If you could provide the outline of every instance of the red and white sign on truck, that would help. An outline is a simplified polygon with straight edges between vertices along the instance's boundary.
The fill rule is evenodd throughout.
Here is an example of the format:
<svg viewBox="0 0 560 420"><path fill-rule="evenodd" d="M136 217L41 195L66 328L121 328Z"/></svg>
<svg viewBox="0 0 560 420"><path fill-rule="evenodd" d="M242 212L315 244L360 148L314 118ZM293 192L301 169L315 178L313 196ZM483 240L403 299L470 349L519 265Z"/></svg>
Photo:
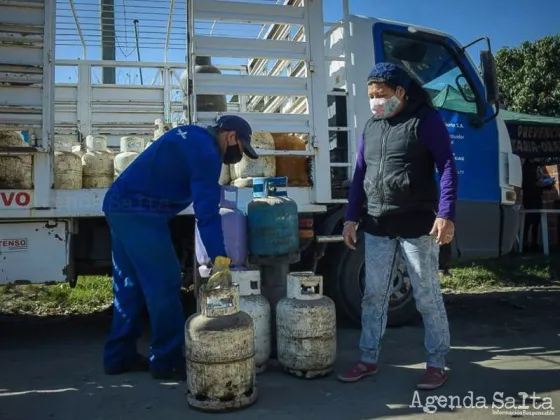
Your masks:
<svg viewBox="0 0 560 420"><path fill-rule="evenodd" d="M32 207L32 194L30 191L22 190L0 190L0 210L5 209L24 209Z"/></svg>
<svg viewBox="0 0 560 420"><path fill-rule="evenodd" d="M27 238L0 238L0 253L9 252L19 252L26 251L28 246L27 243Z"/></svg>

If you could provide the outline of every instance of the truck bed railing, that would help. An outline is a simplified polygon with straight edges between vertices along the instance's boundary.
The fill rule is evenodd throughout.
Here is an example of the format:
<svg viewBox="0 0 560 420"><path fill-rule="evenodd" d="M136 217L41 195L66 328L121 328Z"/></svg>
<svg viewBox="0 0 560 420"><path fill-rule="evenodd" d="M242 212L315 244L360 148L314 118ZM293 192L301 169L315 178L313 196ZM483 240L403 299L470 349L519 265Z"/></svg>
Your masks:
<svg viewBox="0 0 560 420"><path fill-rule="evenodd" d="M124 135L140 135L152 140L155 118L170 122L182 120L183 111L182 94L179 79L185 68L183 63L140 62L134 63L122 61L90 60L56 60L57 68L74 67L78 76L75 83L60 83L55 86L55 131L61 134L99 134L106 135L111 146L118 146L118 138ZM96 83L92 76L99 67L112 67L119 70L136 67L149 71L155 76L150 85L130 84L117 84L111 85ZM227 70L243 71L237 66L229 66ZM239 109L238 104L230 103L234 111Z"/></svg>
<svg viewBox="0 0 560 420"><path fill-rule="evenodd" d="M354 153L354 127L338 118L342 111L332 104L339 98L347 101L347 116L342 120L353 121L350 104L353 100L345 91L347 83L339 80L333 85L330 64L336 60L346 63L344 53L331 55L333 49L325 48L325 26L322 20L322 1L286 0L279 2L261 0L253 2L209 0L181 0L188 8L188 51L191 64L196 56L211 56L214 64L222 70L222 74L195 74L189 65L192 89L191 100L198 94L227 94L229 113L238 113L250 121L256 131L296 134L306 140L306 150L258 150L260 155L305 156L310 158L312 185L310 190L292 193L311 204L323 204L346 201L341 187L349 177ZM59 191L52 194L53 142L55 134L74 135L77 142L90 133L107 135L110 146L116 147L122 135L140 135L147 140L152 138L155 119L184 122L185 105L179 79L186 67L184 63L174 63L103 60L52 60L53 48L42 48L41 52L42 62L27 64L27 89L17 96L2 87L1 96L12 98L21 115L19 121L11 115L0 117L0 130L28 131L30 148L0 150L0 154L34 154L34 169L33 208L51 209L63 206L53 213L70 215L78 208L81 217L94 214L104 191ZM100 84L94 75L101 67L112 67L120 69L143 69L144 82L117 80L117 84ZM43 89L39 81L52 80L55 63L58 68L74 67L77 78L70 83L57 83L55 88ZM2 6L2 12L17 24L38 25L34 32L43 32L43 41L49 42L47 24L52 28L53 22L39 22L33 14L25 23L20 15ZM17 72L3 74L4 66L25 65L13 60L5 63L0 57L0 80L10 82L9 89L22 88L13 83L18 76ZM198 112L190 102L190 115L196 124L208 124L220 115L213 112ZM54 0L39 0L28 3L47 17L53 15ZM220 25L243 26L247 22L261 27L257 33L223 30ZM72 194L80 195L80 202L90 200L88 206L77 205ZM0 48L6 49L5 38L0 36ZM42 115L37 120L38 107Z"/></svg>
<svg viewBox="0 0 560 420"><path fill-rule="evenodd" d="M53 108L47 105L52 98L54 85L54 68L52 64L54 57L54 34L53 28L55 12L54 0L16 1L0 0L1 11L0 36L0 130L24 129L28 131L32 145L39 151L48 151L50 147L49 141L53 118Z"/></svg>
<svg viewBox="0 0 560 420"><path fill-rule="evenodd" d="M268 1L254 2L207 0L188 0L188 11L190 78L193 93L190 103L190 115L193 122L205 124L210 123L218 116L215 112L198 112L195 106L194 96L200 94L219 94L247 96L247 110L241 113L252 125L255 131L267 131L275 133L293 133L306 139L306 151L275 151L274 154L310 156L314 201L321 203L331 202L330 177L325 170L329 165L329 151L325 65L322 1L285 1L281 4ZM247 63L248 75L218 74L194 74L194 64L196 56L212 56L215 64L221 60L242 59ZM262 25L261 35L250 39L239 32L219 37L197 29L205 19L231 25L237 22L249 22Z"/></svg>
<svg viewBox="0 0 560 420"><path fill-rule="evenodd" d="M151 138L153 134L153 121L159 118L169 121L179 121L183 119L183 104L181 98L180 74L185 70L181 63L157 63L145 62L133 64L142 68L155 70L161 75L161 81L148 86L144 85L105 85L92 83L93 68L104 67L127 68L131 66L130 62L91 60L57 60L57 67L76 67L78 76L76 83L57 83L55 90L55 134L76 135L98 134L107 135L110 146L117 146L119 138L124 135L138 135ZM246 118L251 118L256 130L298 132L308 130L308 115L294 115L288 116L268 113L252 113ZM259 153L264 156L275 155L314 156L310 151L263 151ZM228 111L248 116L239 98L237 102L228 101ZM221 70L243 74L244 66L218 66ZM245 92L252 89L236 86L237 98L251 97ZM287 117L290 122L288 126L285 121ZM227 79L229 75L222 75Z"/></svg>

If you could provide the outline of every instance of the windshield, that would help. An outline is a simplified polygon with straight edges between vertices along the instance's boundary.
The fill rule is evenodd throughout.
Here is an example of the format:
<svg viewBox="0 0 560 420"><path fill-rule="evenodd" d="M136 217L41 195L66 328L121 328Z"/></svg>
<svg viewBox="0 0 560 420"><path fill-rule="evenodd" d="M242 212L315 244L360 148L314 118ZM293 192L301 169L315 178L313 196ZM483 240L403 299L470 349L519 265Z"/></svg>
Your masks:
<svg viewBox="0 0 560 420"><path fill-rule="evenodd" d="M429 93L436 107L457 112L473 114L477 113L474 91L461 70L455 57L450 49L444 44L435 40L428 40L417 38L405 33L385 32L383 36L383 42L384 56L386 61L392 62L405 68L412 74Z"/></svg>

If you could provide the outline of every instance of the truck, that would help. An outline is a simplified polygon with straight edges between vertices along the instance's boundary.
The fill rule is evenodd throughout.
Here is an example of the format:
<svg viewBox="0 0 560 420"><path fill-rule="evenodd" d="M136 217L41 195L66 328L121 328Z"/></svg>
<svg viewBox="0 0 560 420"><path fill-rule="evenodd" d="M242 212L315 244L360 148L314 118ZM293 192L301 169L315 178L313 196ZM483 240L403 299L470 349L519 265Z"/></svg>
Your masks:
<svg viewBox="0 0 560 420"><path fill-rule="evenodd" d="M404 67L428 90L446 123L452 140L459 180L455 242L451 245L453 258L492 258L510 252L516 239L518 220L515 188L521 186L521 163L512 152L508 131L499 114L496 69L488 37L463 46L450 34L419 26L350 14L348 0L342 0L344 18L335 22L324 22L322 0L234 1L210 0L170 0L170 22L174 4L183 3L186 13L185 62L165 62L56 59L55 52L57 33L55 0L0 0L0 130L25 133L26 145L8 147L0 145L0 160L31 156L32 185L28 188L6 188L0 171L0 284L60 282L75 284L79 276L111 272L110 234L101 209L106 188L53 189L55 135L73 136L81 143L86 135L104 135L113 147L121 136L136 135L151 139L155 119L169 121L178 114L177 124L210 125L219 115L215 112L198 112L194 98L198 95L228 95L228 112L244 116L256 131L297 134L306 140L305 150L258 150L260 156L307 158L309 165L310 186L287 188L287 194L298 204L301 258L290 269L315 271L325 276L325 289L343 313L359 325L364 282L364 240L359 240L356 252L343 245L341 234L349 185L354 169L357 141L370 114L366 89L366 76L376 62L391 61ZM186 277L195 270L193 210L190 206L170 222L175 247ZM395 271L394 288L389 310L389 325L405 324L417 313L405 264L401 263ZM94 83L92 68L135 68L155 71L161 77L151 85L124 82ZM216 64L222 73L202 74L194 72L196 57L242 60L243 65ZM237 31L234 35L199 29L218 23L261 25L256 37ZM72 83L55 83L55 70L72 68L79 78ZM238 208L245 212L252 197L252 188L239 188ZM466 50L476 42L484 43L478 69ZM80 33L75 4L72 9ZM181 87L181 72L187 85Z"/></svg>

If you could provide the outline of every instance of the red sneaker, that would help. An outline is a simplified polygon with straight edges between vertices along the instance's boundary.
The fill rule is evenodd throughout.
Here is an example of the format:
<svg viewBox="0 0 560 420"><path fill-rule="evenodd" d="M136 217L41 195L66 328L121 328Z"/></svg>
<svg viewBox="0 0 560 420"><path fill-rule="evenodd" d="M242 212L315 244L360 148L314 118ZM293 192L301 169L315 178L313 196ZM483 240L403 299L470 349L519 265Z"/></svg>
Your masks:
<svg viewBox="0 0 560 420"><path fill-rule="evenodd" d="M433 390L441 387L446 381L447 377L443 368L427 367L426 371L421 377L417 384L417 388L423 390Z"/></svg>
<svg viewBox="0 0 560 420"><path fill-rule="evenodd" d="M377 364L368 363L359 361L355 363L353 367L346 371L345 373L338 375L338 379L343 382L356 382L368 376L374 375L378 372L378 368Z"/></svg>

